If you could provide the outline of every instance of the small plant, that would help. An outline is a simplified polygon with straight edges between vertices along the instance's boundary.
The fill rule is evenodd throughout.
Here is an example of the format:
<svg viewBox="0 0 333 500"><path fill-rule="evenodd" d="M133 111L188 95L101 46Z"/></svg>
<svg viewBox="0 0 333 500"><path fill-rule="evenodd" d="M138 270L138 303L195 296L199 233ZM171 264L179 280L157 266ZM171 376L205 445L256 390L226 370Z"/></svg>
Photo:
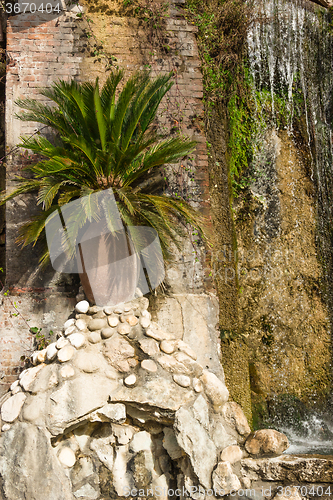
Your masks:
<svg viewBox="0 0 333 500"><path fill-rule="evenodd" d="M42 333L42 328L35 327L31 327L29 332L36 336L35 337L35 341L37 349L38 350L42 350L46 348L50 343L50 339L45 337L45 334ZM50 335L54 334L52 330L50 330L49 335Z"/></svg>

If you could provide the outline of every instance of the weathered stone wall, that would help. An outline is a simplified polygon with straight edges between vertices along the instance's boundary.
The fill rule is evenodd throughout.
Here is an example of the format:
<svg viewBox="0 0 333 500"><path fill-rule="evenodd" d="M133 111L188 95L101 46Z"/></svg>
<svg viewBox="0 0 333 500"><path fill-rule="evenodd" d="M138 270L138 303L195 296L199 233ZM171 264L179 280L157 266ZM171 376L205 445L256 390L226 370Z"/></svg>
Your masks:
<svg viewBox="0 0 333 500"><path fill-rule="evenodd" d="M314 185L307 167L307 158L303 151L286 132L268 131L263 143L262 156L258 161L256 179L246 197L241 197L235 204L235 213L238 247L238 274L240 290L240 317L249 348L251 383L254 401L261 404L266 399L271 400L277 396L290 394L312 405L324 402L330 388L330 330L328 313L323 294L323 272L317 255L316 238L316 206Z"/></svg>

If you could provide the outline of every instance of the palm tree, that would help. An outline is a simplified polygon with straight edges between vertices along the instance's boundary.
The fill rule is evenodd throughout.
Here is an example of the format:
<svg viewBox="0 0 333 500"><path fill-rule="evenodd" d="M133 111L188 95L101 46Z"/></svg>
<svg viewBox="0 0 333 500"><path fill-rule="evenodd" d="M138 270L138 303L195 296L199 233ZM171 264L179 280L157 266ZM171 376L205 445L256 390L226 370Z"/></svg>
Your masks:
<svg viewBox="0 0 333 500"><path fill-rule="evenodd" d="M20 100L15 103L25 110L17 118L37 122L49 127L55 132L53 139L49 140L41 135L23 139L19 146L39 155L40 161L25 168L30 174L30 178L17 177L18 185L12 193L3 193L0 199L1 204L23 193L37 191L37 205L41 205L43 211L22 225L17 242L25 246L45 237L45 224L48 217L66 204L106 189L112 188L120 215L124 226L149 226L157 230L164 258L170 257L170 246L172 242L179 248L181 244L179 236L183 235L188 222L199 231L204 241L208 241L206 221L202 215L183 200L170 196L156 194L156 184L161 178L160 169L162 165L175 163L194 149L196 143L186 138L175 137L163 138L157 134L153 126L159 104L172 85L172 74L151 79L148 72L138 72L128 80L120 93L118 87L124 75L122 70L113 71L100 92L97 78L95 84L59 81L47 89L40 90L41 95L51 100L55 104L48 105L32 99ZM93 204L84 203L76 224L78 232L86 222L97 217ZM40 260L41 264L48 262L49 254L46 248Z"/></svg>

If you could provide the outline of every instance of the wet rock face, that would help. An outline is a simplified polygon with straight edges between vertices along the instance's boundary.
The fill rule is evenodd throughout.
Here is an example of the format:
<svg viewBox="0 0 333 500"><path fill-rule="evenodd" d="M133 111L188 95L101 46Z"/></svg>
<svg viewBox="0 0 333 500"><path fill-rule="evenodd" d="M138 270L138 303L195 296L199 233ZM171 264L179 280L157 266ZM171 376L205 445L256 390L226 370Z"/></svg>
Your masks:
<svg viewBox="0 0 333 500"><path fill-rule="evenodd" d="M250 431L242 410L236 403L228 402L228 392L223 380L197 362L197 353L173 332L165 332L151 320L147 298L141 297L127 304L121 304L114 308L89 307L83 302L76 305L77 318L68 320L64 326L63 336L38 356L32 355L33 366L22 372L18 381L12 384L10 392L1 401L2 434L0 440L0 470L5 500L52 500L122 498L134 498L148 489L154 492L149 498L156 498L160 491L172 488L185 488L195 500L198 487L209 489L215 486L228 492L243 484L238 476L241 457L245 457L244 443Z"/></svg>

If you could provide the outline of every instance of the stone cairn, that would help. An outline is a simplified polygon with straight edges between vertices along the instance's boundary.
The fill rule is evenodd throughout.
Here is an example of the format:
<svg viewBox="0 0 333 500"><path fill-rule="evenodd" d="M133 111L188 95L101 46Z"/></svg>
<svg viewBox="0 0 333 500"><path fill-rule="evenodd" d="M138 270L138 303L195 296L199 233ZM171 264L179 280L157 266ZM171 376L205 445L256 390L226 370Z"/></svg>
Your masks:
<svg viewBox="0 0 333 500"><path fill-rule="evenodd" d="M215 497L223 497L233 491L251 487L251 481L241 469L241 460L249 456L281 454L289 445L286 437L275 430L265 430L252 434L241 408L235 402L228 402L228 391L223 380L197 363L195 350L185 343L177 334L163 331L151 318L148 299L141 296L128 303L106 308L91 306L84 300L76 304L74 317L66 321L60 337L45 349L33 353L31 359L33 366L23 371L0 401L1 414L0 461L0 499L7 500L44 500L146 498L191 498L196 500Z"/></svg>

